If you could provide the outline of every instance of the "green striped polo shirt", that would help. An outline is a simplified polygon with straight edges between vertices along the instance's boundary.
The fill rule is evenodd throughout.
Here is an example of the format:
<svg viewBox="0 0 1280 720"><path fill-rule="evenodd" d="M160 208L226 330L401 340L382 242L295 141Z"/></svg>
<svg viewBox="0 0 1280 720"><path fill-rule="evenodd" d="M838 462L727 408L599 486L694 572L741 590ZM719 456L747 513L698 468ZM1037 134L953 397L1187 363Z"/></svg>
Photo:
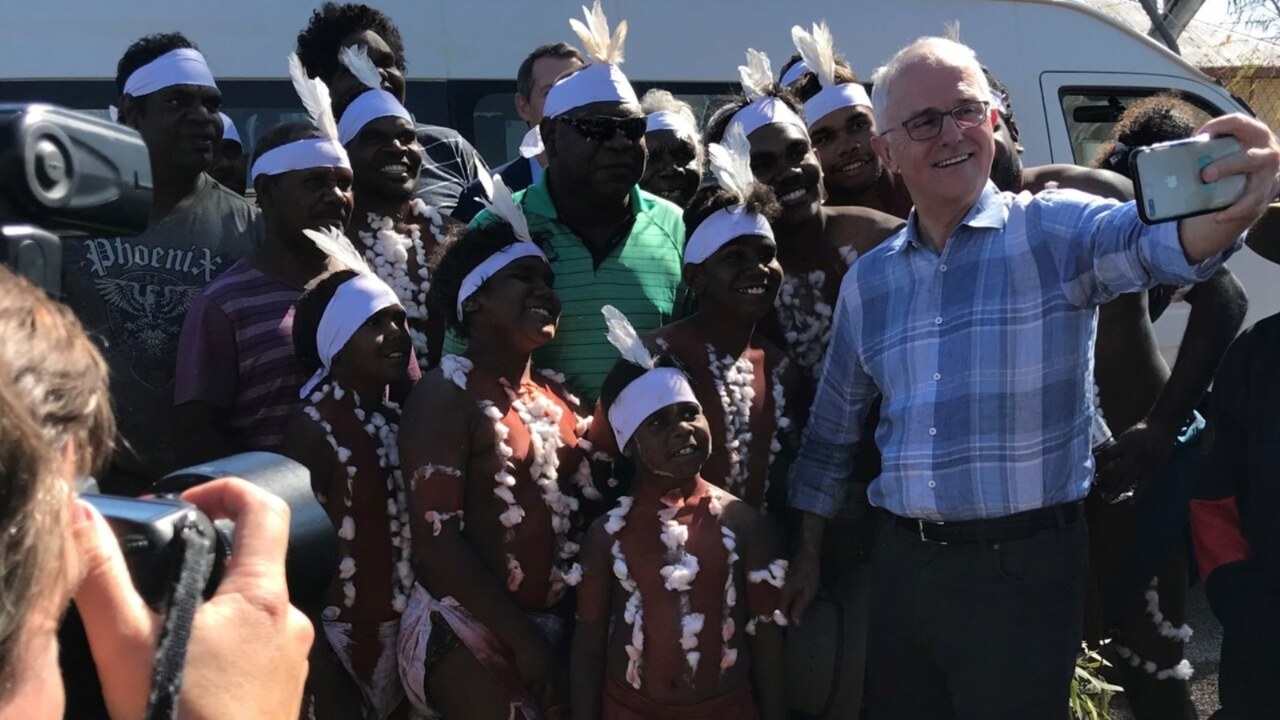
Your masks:
<svg viewBox="0 0 1280 720"><path fill-rule="evenodd" d="M627 239L615 246L597 268L592 255L581 239L559 218L544 180L514 195L517 203L523 208L531 233L547 237L546 251L555 275L555 288L563 306L555 339L535 352L532 361L536 368L548 368L565 374L570 387L588 403L594 403L603 381L619 355L607 339L601 307L610 303L623 312L642 335L671 321L679 297L683 294L681 278L685 233L681 210L672 203L635 187L631 191L631 208L636 217ZM450 333L444 351L459 353L466 345ZM470 221L473 226L487 221L491 214L487 209Z"/></svg>

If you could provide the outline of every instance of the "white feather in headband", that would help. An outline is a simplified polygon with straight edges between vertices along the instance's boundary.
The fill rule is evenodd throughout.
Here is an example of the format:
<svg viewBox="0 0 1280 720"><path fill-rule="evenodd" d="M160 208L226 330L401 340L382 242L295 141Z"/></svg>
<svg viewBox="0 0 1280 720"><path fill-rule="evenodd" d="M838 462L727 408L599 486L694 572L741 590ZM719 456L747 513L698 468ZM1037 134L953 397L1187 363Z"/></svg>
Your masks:
<svg viewBox="0 0 1280 720"><path fill-rule="evenodd" d="M338 138L337 124L333 114L329 89L321 80L308 77L296 53L291 53L288 57L290 76L296 92L308 114L312 124L329 138Z"/></svg>
<svg viewBox="0 0 1280 720"><path fill-rule="evenodd" d="M810 33L798 25L793 27L791 31L793 42L804 63L817 77L821 87L828 88L836 85L835 76L836 60L833 37L826 22L814 23Z"/></svg>
<svg viewBox="0 0 1280 720"><path fill-rule="evenodd" d="M383 80L380 72L369 57L366 48L360 45L354 45L342 48L339 52L339 60L358 80L368 88L381 89Z"/></svg>
<svg viewBox="0 0 1280 720"><path fill-rule="evenodd" d="M511 225L515 236L523 241L532 242L532 238L525 215L500 175L491 175L487 172L481 171L478 178L485 192L485 197L479 198L479 202L491 212L494 216Z"/></svg>
<svg viewBox="0 0 1280 720"><path fill-rule="evenodd" d="M644 345L639 335L624 314L612 305L604 305L602 309L607 329L606 338L619 352L622 359L646 369L653 369L655 365L654 358Z"/></svg>
<svg viewBox="0 0 1280 720"><path fill-rule="evenodd" d="M755 182L755 178L750 165L750 145L741 125L732 122L728 127L720 143L713 143L708 148L710 169L719 186L737 195L740 201L745 200Z"/></svg>
<svg viewBox="0 0 1280 720"><path fill-rule="evenodd" d="M742 89L748 100L755 101L766 96L774 83L770 60L766 53L749 48L746 53L747 57L747 64L738 66Z"/></svg>
<svg viewBox="0 0 1280 720"><path fill-rule="evenodd" d="M587 23L573 19L569 21L572 29L582 42L589 61L595 63L621 64L624 58L624 45L628 28L626 20L620 21L610 36L608 21L603 11L600 0L596 0L591 9L582 8Z"/></svg>
<svg viewBox="0 0 1280 720"><path fill-rule="evenodd" d="M311 239L318 249L352 270L363 273L370 273L371 269L362 255L340 229L333 227L329 227L319 231L310 229L303 230L304 235Z"/></svg>

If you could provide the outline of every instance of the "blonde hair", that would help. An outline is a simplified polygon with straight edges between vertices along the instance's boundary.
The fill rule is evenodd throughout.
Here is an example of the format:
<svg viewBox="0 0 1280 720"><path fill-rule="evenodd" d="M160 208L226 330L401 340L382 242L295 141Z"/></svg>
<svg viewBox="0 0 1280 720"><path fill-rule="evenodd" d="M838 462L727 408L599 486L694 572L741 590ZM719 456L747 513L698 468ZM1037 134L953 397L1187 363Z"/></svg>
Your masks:
<svg viewBox="0 0 1280 720"><path fill-rule="evenodd" d="M84 476L97 470L107 461L116 434L109 400L106 363L69 309L49 299L42 290L0 266L0 384L0 506L0 702L4 701L14 684L22 635L37 600L51 593L63 552L70 495L61 460L70 449L76 461L75 472Z"/></svg>

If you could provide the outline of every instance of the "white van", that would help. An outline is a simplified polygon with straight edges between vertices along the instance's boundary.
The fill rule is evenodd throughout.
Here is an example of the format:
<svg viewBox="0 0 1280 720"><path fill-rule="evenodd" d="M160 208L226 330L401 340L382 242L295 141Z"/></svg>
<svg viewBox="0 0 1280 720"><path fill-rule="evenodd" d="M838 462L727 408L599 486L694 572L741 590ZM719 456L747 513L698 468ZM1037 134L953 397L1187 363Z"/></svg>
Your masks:
<svg viewBox="0 0 1280 720"><path fill-rule="evenodd" d="M826 19L839 47L862 78L899 48L920 35L943 33L945 23L959 20L961 37L1009 87L1029 165L1056 162L1087 164L1122 110L1135 99L1173 89L1210 116L1250 110L1243 101L1163 47L1089 5L1068 0L604 0L609 19L629 21L625 68L639 91L658 85L690 100L702 111L733 85L747 46L767 51L778 69L791 54L789 27ZM285 76L285 57L316 4L315 0L115 0L89 3L80 0L10 3L0 34L0 101L44 100L79 108L104 108L115 99L114 68L125 47L142 34L181 30L201 47L219 79L229 112L248 141L299 107ZM574 41L567 19L580 16L583 0L367 0L390 15L404 35L409 80L407 104L420 121L456 127L494 166L510 158L525 129L511 104L516 68L533 46L555 40ZM1231 264L1251 292L1250 323L1280 309L1277 270L1245 250ZM1182 331L1172 311L1157 333L1171 353Z"/></svg>

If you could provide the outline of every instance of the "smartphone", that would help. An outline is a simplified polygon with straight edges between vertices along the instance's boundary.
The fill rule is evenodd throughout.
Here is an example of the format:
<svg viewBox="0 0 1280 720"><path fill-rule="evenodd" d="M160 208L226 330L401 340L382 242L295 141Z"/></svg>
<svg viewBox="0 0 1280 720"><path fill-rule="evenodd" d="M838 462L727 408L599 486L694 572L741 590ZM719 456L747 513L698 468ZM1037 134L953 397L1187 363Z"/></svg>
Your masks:
<svg viewBox="0 0 1280 720"><path fill-rule="evenodd" d="M1212 137L1201 135L1195 137L1139 148L1131 154L1130 161L1140 219L1149 225L1210 213L1230 206L1243 195L1247 178L1243 175L1230 175L1212 183L1203 182L1200 174L1203 168L1212 162L1240 151L1242 145L1232 136Z"/></svg>

